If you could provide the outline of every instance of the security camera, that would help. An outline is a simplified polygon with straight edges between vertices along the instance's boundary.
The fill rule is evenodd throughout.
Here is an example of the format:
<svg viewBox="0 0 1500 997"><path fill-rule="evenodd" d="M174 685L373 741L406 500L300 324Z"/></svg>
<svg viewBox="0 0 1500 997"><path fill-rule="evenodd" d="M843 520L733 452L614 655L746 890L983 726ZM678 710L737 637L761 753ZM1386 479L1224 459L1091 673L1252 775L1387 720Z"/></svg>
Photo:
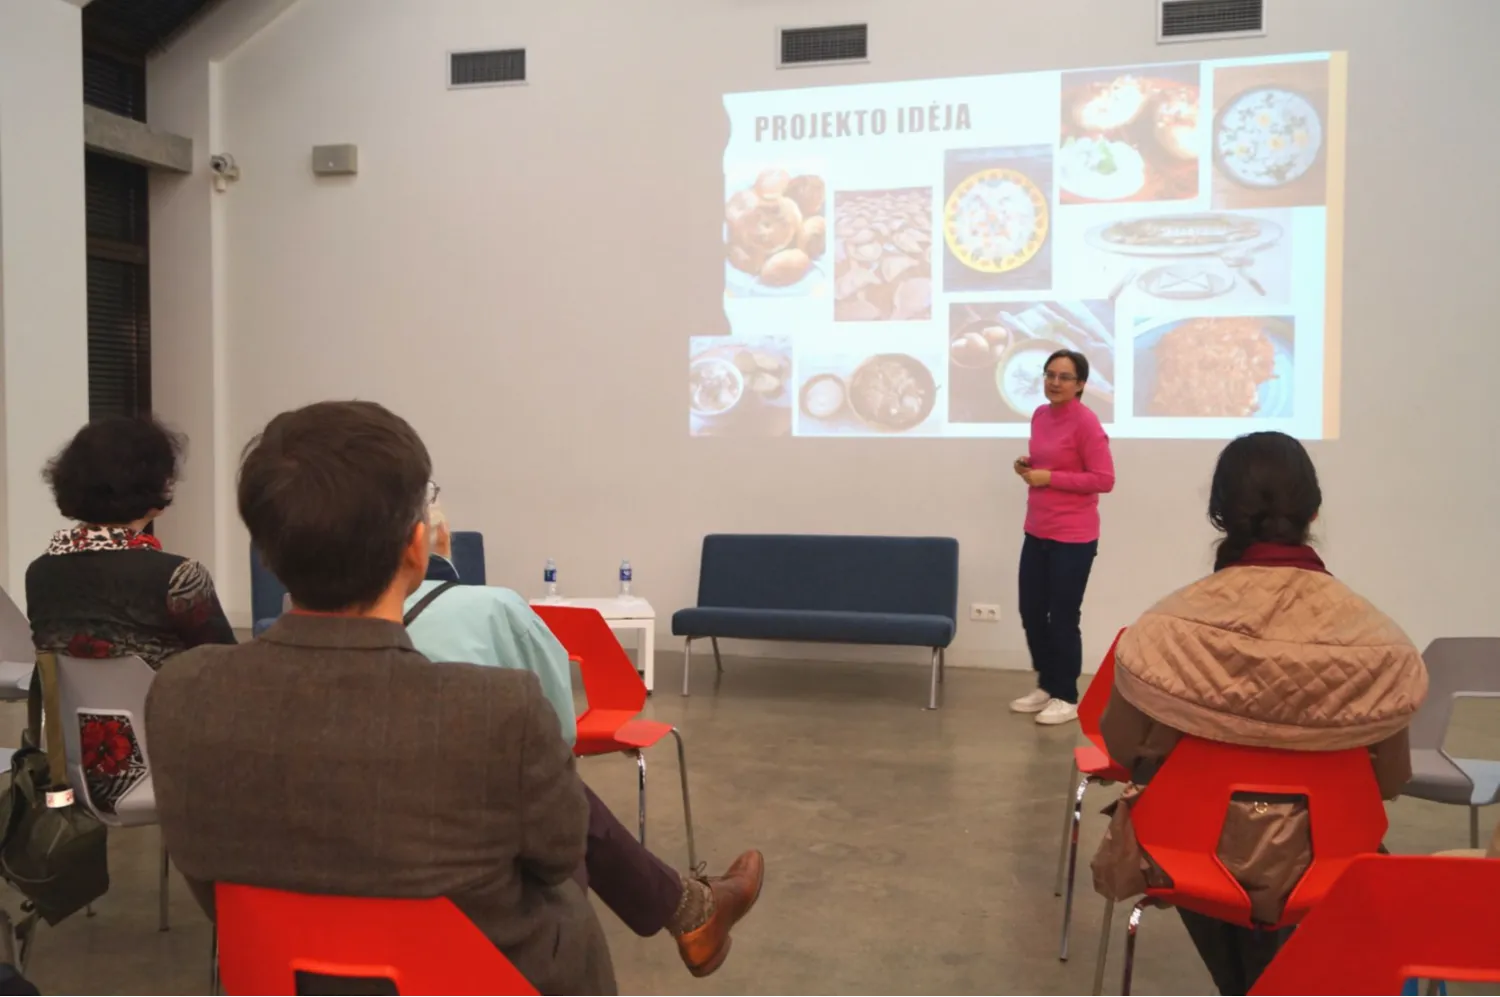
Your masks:
<svg viewBox="0 0 1500 997"><path fill-rule="evenodd" d="M229 182L238 180L240 176L240 170L232 155L226 154L211 155L209 165L214 174L213 184L216 191L221 192L226 190Z"/></svg>

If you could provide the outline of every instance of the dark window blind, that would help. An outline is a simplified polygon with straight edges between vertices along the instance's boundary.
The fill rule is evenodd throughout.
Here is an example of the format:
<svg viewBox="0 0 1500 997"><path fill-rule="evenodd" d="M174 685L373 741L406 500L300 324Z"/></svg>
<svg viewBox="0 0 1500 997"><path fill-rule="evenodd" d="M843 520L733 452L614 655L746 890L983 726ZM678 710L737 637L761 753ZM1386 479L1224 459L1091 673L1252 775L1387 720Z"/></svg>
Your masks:
<svg viewBox="0 0 1500 997"><path fill-rule="evenodd" d="M137 59L130 59L88 48L83 53L83 103L140 121L146 120L146 78L144 62Z"/></svg>
<svg viewBox="0 0 1500 997"><path fill-rule="evenodd" d="M88 373L90 418L120 414L138 414L150 411L150 329L148 271L143 265L90 256L87 267L88 307Z"/></svg>
<svg viewBox="0 0 1500 997"><path fill-rule="evenodd" d="M88 367L90 418L114 414L137 414L151 411L147 172L145 167L89 152L85 164L87 261Z"/></svg>

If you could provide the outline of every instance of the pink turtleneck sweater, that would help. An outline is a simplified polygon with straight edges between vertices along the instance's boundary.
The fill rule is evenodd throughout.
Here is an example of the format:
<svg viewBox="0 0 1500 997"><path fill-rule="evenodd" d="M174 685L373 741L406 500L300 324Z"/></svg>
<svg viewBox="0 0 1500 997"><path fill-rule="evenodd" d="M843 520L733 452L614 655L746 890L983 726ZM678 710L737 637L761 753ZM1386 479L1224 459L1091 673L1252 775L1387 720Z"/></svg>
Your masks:
<svg viewBox="0 0 1500 997"><path fill-rule="evenodd" d="M1086 543L1100 538L1099 494L1112 491L1115 475L1109 441L1095 413L1076 399L1061 405L1046 404L1037 409L1032 418L1029 455L1032 468L1052 471L1050 486L1030 488L1024 531L1038 538L1071 543Z"/></svg>

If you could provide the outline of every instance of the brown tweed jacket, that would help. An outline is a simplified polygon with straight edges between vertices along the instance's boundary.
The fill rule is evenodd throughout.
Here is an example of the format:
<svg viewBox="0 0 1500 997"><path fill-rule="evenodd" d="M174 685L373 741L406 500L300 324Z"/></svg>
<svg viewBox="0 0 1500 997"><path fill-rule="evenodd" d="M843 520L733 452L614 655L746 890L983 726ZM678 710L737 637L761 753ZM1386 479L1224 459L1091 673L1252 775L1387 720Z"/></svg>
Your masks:
<svg viewBox="0 0 1500 997"><path fill-rule="evenodd" d="M212 914L212 882L223 881L301 892L397 898L449 897L543 993L614 994L616 983L601 926L573 875L584 860L588 806L569 750L535 676L526 671L461 664L435 664L414 650L403 626L379 620L287 615L257 641L235 647L205 645L167 659L154 682L145 708L150 761L166 846L205 909Z"/></svg>

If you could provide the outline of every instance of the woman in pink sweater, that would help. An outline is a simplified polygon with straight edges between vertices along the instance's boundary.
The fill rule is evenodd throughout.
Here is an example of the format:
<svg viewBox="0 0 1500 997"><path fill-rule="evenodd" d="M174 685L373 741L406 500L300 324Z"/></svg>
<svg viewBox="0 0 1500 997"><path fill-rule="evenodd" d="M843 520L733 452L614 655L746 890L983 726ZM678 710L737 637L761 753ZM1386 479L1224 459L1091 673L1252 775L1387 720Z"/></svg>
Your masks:
<svg viewBox="0 0 1500 997"><path fill-rule="evenodd" d="M1037 409L1032 418L1029 454L1016 460L1015 471L1030 486L1019 575L1019 609L1034 670L1038 676L1038 689L1010 703L1013 712L1036 714L1036 723L1052 725L1076 720L1082 654L1080 625L1081 606L1099 539L1098 495L1113 490L1115 476L1109 441L1095 413L1080 402L1090 369L1082 353L1061 349L1050 356L1044 368L1047 404Z"/></svg>

